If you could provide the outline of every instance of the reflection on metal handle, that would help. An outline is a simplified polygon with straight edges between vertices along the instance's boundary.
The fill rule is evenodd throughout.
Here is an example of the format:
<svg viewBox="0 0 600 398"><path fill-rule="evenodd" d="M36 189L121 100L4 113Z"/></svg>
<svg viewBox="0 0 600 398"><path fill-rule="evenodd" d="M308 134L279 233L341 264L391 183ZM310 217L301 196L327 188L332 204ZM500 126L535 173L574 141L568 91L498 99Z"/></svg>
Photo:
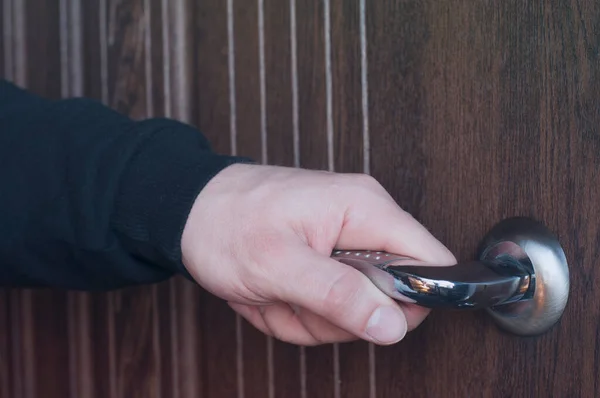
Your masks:
<svg viewBox="0 0 600 398"><path fill-rule="evenodd" d="M361 271L381 290L394 299L432 308L484 308L502 328L518 335L536 335L546 331L559 321L566 307L570 288L569 268L562 248L556 237L543 224L528 218L516 217L504 220L492 228L481 242L476 261L462 263L452 266L421 265L411 259L390 253L363 251L335 251L332 257Z"/></svg>
<svg viewBox="0 0 600 398"><path fill-rule="evenodd" d="M509 256L492 261L478 261L462 263L452 266L417 265L405 257L383 252L359 251L336 251L332 257L340 262L353 266L362 272L380 289L389 296L400 301L415 303L424 307L469 308L473 309L484 308L529 299L533 296L532 275L515 259Z"/></svg>

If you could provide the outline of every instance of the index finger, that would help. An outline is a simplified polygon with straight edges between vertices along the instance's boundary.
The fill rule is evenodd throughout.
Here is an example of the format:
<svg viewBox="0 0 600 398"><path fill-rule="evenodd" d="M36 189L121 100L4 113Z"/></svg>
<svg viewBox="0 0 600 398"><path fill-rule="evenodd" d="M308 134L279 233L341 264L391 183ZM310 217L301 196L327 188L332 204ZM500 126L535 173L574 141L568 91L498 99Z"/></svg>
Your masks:
<svg viewBox="0 0 600 398"><path fill-rule="evenodd" d="M380 250L409 257L433 265L456 265L456 259L452 253L420 223L408 213L403 210L392 201L374 194L373 197L361 200L351 206L346 215L345 221L337 243L338 248L348 250Z"/></svg>

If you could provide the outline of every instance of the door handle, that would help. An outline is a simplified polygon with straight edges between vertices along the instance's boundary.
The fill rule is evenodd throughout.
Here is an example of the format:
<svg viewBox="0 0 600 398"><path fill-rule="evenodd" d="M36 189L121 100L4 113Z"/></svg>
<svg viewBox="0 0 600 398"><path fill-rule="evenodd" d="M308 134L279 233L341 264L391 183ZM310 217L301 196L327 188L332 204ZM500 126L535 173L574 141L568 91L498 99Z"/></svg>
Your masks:
<svg viewBox="0 0 600 398"><path fill-rule="evenodd" d="M543 333L556 324L564 312L569 294L569 269L564 252L558 240L544 225L530 218L517 217L504 220L493 227L481 241L475 261L464 262L451 266L420 265L409 258L392 253L360 250L335 250L331 257L364 273L380 290L397 301L407 302L430 308L465 309L485 309L501 328L518 335L535 335Z"/></svg>

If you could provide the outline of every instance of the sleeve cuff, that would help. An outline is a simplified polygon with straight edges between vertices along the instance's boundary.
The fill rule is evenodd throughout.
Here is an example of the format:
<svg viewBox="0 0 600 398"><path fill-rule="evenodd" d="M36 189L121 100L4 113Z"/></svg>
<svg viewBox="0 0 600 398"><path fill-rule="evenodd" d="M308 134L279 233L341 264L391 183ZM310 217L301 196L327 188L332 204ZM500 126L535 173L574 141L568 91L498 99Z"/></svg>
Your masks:
<svg viewBox="0 0 600 398"><path fill-rule="evenodd" d="M154 119L137 123L143 131L144 138L125 170L121 180L115 206L113 225L127 249L135 255L184 275L189 279L193 279L182 262L181 237L189 214L197 196L208 182L221 171L232 164L241 163L254 163L251 159L216 154L211 151L205 138L194 128L175 121Z"/></svg>

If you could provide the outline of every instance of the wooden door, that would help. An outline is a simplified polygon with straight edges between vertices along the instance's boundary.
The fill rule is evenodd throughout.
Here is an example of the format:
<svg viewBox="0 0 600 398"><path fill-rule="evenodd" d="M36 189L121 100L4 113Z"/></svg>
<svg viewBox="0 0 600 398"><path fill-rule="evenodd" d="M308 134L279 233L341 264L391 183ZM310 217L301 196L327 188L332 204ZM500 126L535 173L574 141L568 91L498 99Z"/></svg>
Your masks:
<svg viewBox="0 0 600 398"><path fill-rule="evenodd" d="M3 0L0 74L50 98L79 95L94 97L135 118L167 115L200 127L220 152L251 156L265 163L371 174L462 260L471 259L478 241L490 226L511 215L538 217L560 237L571 266L571 297L562 321L546 335L523 339L500 332L482 313L435 311L422 326L393 347L375 347L364 342L303 348L268 339L233 314L226 305L179 278L163 284L102 294L12 290L0 291L0 397L129 397L289 397L594 397L600 394L600 269L597 265L600 227L600 4L595 0L559 1L337 0Z"/></svg>

